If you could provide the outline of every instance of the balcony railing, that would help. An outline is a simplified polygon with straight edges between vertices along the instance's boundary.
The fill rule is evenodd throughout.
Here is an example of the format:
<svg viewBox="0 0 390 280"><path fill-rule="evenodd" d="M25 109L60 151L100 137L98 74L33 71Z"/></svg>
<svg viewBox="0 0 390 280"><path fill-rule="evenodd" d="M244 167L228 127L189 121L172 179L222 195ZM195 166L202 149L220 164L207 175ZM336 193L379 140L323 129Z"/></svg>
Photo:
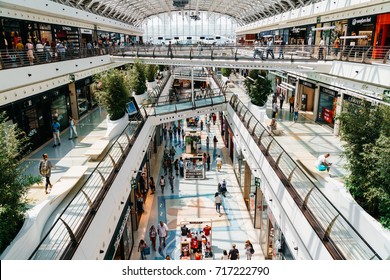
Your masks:
<svg viewBox="0 0 390 280"><path fill-rule="evenodd" d="M263 154L275 171L283 183L300 210L306 218L334 259L363 260L382 259L368 243L310 179L306 174L282 147L269 132L237 97L233 96L230 101L230 104L243 123Z"/></svg>
<svg viewBox="0 0 390 280"><path fill-rule="evenodd" d="M12 50L4 49L0 50L0 69L10 69L20 67L58 62L89 57L105 55L135 56L140 57L165 57L191 59L206 59L241 60L269 60L310 61L323 60L328 61L337 60L364 63L381 63L385 64L390 63L390 46L356 46L342 45L338 51L331 46L325 46L322 48L314 45L310 46L304 45L286 45L282 47L283 56L280 54L281 46L275 44L272 49L273 56L266 46L259 46L255 47L251 46L203 46L201 51L197 46L176 45L172 47L172 54L168 54L167 46L141 45L86 49L88 48L80 48L66 49L64 53L55 48L37 50L33 50L33 58L31 62L26 50Z"/></svg>
<svg viewBox="0 0 390 280"><path fill-rule="evenodd" d="M134 121L130 122L123 132L114 142L110 147L108 151L69 204L65 208L38 246L31 255L29 259L40 260L48 260L71 259L100 206L112 184L115 179L117 172L119 171L132 147L136 138L143 126L145 115L138 114L138 121ZM141 109L141 113L145 112Z"/></svg>
<svg viewBox="0 0 390 280"><path fill-rule="evenodd" d="M144 57L164 58L162 57L190 59L204 59L243 60L274 60L297 61L316 61L320 60L329 61L337 60L364 63L390 63L390 46L358 46L342 45L337 49L330 45L321 47L317 45L286 45L282 46L275 44L271 49L266 46L214 46L210 45L204 46L200 49L196 46L176 45L172 46L172 52L168 52L168 47L164 45L155 46L153 45L141 45L125 47L113 55Z"/></svg>

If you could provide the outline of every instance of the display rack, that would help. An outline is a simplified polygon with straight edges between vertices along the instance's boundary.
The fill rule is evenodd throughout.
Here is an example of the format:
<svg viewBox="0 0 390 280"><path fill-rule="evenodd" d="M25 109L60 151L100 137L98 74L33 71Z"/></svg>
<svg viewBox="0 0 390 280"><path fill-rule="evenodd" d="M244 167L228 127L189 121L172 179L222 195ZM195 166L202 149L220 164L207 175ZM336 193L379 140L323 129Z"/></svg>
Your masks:
<svg viewBox="0 0 390 280"><path fill-rule="evenodd" d="M187 179L205 179L205 168L203 162L203 158L202 154L198 154L200 155L192 156L184 158L184 178Z"/></svg>

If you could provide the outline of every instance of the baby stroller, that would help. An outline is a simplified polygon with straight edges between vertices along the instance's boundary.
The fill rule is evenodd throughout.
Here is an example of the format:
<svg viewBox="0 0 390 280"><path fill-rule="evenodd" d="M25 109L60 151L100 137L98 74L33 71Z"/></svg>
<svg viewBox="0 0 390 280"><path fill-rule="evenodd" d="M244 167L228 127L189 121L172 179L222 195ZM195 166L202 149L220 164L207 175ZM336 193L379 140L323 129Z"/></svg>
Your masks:
<svg viewBox="0 0 390 280"><path fill-rule="evenodd" d="M225 178L222 182L218 183L218 192L224 196L225 198L226 196L227 189L226 187L226 183Z"/></svg>

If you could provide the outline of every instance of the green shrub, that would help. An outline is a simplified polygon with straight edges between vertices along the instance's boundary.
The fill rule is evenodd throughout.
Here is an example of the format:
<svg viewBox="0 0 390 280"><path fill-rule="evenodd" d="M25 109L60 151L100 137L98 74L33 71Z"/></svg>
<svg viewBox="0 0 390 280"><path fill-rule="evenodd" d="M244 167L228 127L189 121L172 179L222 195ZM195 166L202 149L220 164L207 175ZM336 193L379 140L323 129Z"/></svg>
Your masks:
<svg viewBox="0 0 390 280"><path fill-rule="evenodd" d="M126 112L126 103L129 102L130 95L128 77L126 77L126 72L128 75L128 71L122 71L115 69L114 69L98 74L93 78L100 84L100 90L96 92L98 99L99 104L106 109L109 116L112 121L117 120L123 117Z"/></svg>

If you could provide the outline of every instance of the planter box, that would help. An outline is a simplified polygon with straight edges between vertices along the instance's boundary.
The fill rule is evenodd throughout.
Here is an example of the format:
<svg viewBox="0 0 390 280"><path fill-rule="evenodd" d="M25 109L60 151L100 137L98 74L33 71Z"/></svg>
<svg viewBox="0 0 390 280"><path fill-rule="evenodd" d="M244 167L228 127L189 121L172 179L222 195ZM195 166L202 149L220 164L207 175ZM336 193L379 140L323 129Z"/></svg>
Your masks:
<svg viewBox="0 0 390 280"><path fill-rule="evenodd" d="M126 113L121 119L113 121L109 119L109 116L106 117L107 125L107 130L106 134L104 138L110 140L114 139L114 138L122 133L122 132L126 127L128 123L128 116Z"/></svg>
<svg viewBox="0 0 390 280"><path fill-rule="evenodd" d="M141 95L137 95L133 94L133 96L136 101L138 106L140 107L142 104L143 100L148 98L147 92L145 92L145 93Z"/></svg>

